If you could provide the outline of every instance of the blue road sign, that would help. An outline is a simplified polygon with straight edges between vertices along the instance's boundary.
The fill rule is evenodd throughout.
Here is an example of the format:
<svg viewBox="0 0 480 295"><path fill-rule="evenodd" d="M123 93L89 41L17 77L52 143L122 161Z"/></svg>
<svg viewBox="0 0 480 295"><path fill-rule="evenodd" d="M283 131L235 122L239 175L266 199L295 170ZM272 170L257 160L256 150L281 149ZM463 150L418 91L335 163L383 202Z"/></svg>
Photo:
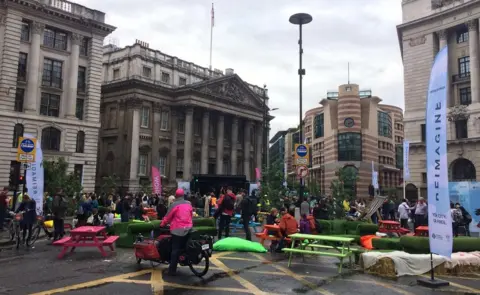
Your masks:
<svg viewBox="0 0 480 295"><path fill-rule="evenodd" d="M302 157L302 158L307 156L308 154L308 149L306 145L298 145L296 149L296 155L297 153L298 157Z"/></svg>
<svg viewBox="0 0 480 295"><path fill-rule="evenodd" d="M31 153L35 148L35 143L30 139L26 138L22 140L20 144L20 149L25 153Z"/></svg>

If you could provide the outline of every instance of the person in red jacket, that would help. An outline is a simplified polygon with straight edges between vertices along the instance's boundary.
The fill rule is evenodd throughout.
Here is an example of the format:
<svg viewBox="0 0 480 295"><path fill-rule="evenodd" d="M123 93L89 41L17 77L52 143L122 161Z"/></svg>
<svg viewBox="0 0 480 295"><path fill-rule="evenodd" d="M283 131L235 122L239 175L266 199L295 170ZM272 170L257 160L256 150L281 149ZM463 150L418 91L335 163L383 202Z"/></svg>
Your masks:
<svg viewBox="0 0 480 295"><path fill-rule="evenodd" d="M172 247L171 257L167 275L176 275L177 266L180 252L184 249L190 232L193 226L193 209L189 201L184 200L184 189L177 189L175 195L175 200L170 207L166 215L163 219L160 226L163 227L170 223L170 228Z"/></svg>
<svg viewBox="0 0 480 295"><path fill-rule="evenodd" d="M222 195L217 202L218 206L217 212L217 216L220 218L219 223L218 236L218 240L222 239L222 234L225 229L225 237L229 237L229 229L232 215L234 214L234 206L236 199L236 195L232 192L232 187L228 187L226 194Z"/></svg>

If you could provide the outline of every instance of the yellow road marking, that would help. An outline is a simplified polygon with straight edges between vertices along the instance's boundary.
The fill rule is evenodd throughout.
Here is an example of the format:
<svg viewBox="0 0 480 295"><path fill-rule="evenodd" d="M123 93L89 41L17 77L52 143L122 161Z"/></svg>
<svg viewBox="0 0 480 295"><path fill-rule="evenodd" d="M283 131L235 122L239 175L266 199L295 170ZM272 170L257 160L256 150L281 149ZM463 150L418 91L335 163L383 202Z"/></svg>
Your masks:
<svg viewBox="0 0 480 295"><path fill-rule="evenodd" d="M267 294L256 287L255 285L241 277L234 273L234 271L229 268L224 264L218 260L216 260L218 259L213 257L209 259L216 265L216 266L220 268L226 273L233 279L237 281L244 287L249 290L249 292L256 295Z"/></svg>
<svg viewBox="0 0 480 295"><path fill-rule="evenodd" d="M252 253L249 253L252 255L256 257L261 261L270 262L272 266L282 272L300 282L304 285L317 292L324 295L334 295L334 293L332 293L322 288L320 288L315 284L307 280L303 277L294 273L288 269L278 265L271 263L271 262L260 255Z"/></svg>
<svg viewBox="0 0 480 295"><path fill-rule="evenodd" d="M194 286L184 285L173 283L165 282L165 286L168 286L174 288L188 289L197 290L221 291L231 292L244 293L251 293L251 291L246 289L235 288L221 287L210 287Z"/></svg>
<svg viewBox="0 0 480 295"><path fill-rule="evenodd" d="M457 283L448 280L444 280L450 283L450 285L466 290L468 290L470 292L477 293L475 294L480 294L480 289L478 289L470 287ZM422 275L422 277L430 278L430 276L428 275Z"/></svg>
<svg viewBox="0 0 480 295"><path fill-rule="evenodd" d="M109 283L113 280L118 279L129 279L127 278L138 276L152 272L152 270L144 270L140 271L124 274L92 281L87 282L68 286L41 292L35 293L31 295L47 295L61 293L80 289L89 288Z"/></svg>
<svg viewBox="0 0 480 295"><path fill-rule="evenodd" d="M323 265L310 263L292 262L292 265L298 265L317 266L324 268L332 268L337 269L337 267L328 265ZM258 260L257 259L253 259L234 257L221 257L221 260L235 260L253 262L258 262ZM264 259L264 263L272 264L274 263L273 261L265 260ZM277 262L282 262L287 263L287 260L282 260L280 261Z"/></svg>
<svg viewBox="0 0 480 295"><path fill-rule="evenodd" d="M224 251L226 252L213 253L211 258L218 258L223 257L225 260L225 256L228 255L235 253L237 252L228 251Z"/></svg>
<svg viewBox="0 0 480 295"><path fill-rule="evenodd" d="M164 287L163 274L162 269L158 270L159 269L155 269L151 274L151 278L150 280L152 288L153 294L156 295L163 295L164 293Z"/></svg>
<svg viewBox="0 0 480 295"><path fill-rule="evenodd" d="M113 283L130 283L144 285L152 285L152 282L149 280L140 280L122 279L114 279L110 281Z"/></svg>

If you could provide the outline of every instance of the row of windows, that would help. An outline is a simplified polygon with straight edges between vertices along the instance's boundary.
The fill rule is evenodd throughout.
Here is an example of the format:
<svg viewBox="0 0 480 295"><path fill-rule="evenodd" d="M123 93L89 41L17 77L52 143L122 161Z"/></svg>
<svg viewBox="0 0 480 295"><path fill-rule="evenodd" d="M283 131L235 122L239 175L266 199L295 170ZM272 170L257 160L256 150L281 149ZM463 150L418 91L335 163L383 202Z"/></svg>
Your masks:
<svg viewBox="0 0 480 295"><path fill-rule="evenodd" d="M60 95L42 92L41 95L40 111L40 115L46 116L59 117L60 107ZM23 112L25 93L25 88L17 88L16 91L14 109L15 112ZM83 120L84 114L84 98L78 97L76 100L76 116L79 120Z"/></svg>
<svg viewBox="0 0 480 295"><path fill-rule="evenodd" d="M362 161L362 135L359 133L342 133L338 135L338 161Z"/></svg>
<svg viewBox="0 0 480 295"><path fill-rule="evenodd" d="M404 138L400 136L395 136L395 143L403 143Z"/></svg>
<svg viewBox="0 0 480 295"><path fill-rule="evenodd" d="M403 131L404 127L403 124L399 123L395 123L395 129L401 131Z"/></svg>
<svg viewBox="0 0 480 295"><path fill-rule="evenodd" d="M314 134L315 138L323 137L324 135L324 114L322 113L323 114L316 115L314 120L315 132Z"/></svg>
<svg viewBox="0 0 480 295"><path fill-rule="evenodd" d="M379 164L395 165L394 164L394 159L389 157L383 156L379 156L378 159Z"/></svg>
<svg viewBox="0 0 480 295"><path fill-rule="evenodd" d="M391 138L392 136L392 121L390 115L385 112L379 111L377 112L378 130L378 135L381 136Z"/></svg>
<svg viewBox="0 0 480 295"><path fill-rule="evenodd" d="M393 146L392 144L387 142L379 141L378 144L378 148L380 149L393 151Z"/></svg>
<svg viewBox="0 0 480 295"><path fill-rule="evenodd" d="M60 151L61 135L61 131L53 127L47 127L42 130L41 143L42 150ZM17 149L20 137L22 137L24 133L24 126L21 124L16 124L14 127L13 134L12 147ZM78 131L76 139L76 153L84 153L85 143L85 131Z"/></svg>
<svg viewBox="0 0 480 295"><path fill-rule="evenodd" d="M143 76L147 78L152 78L152 69L151 67L143 66L142 76ZM161 82L165 83L166 84L170 84L171 82L171 77L169 73L163 72L161 74ZM114 69L113 70L113 80L117 80L121 78L121 75L120 68L116 68ZM187 79L188 78L179 76L178 79L178 84L179 86L183 86L187 85Z"/></svg>
<svg viewBox="0 0 480 295"><path fill-rule="evenodd" d="M468 120L458 120L456 121L455 122L455 138L458 139L467 139L468 137ZM426 126L425 124L421 124L421 141L424 142L426 141Z"/></svg>
<svg viewBox="0 0 480 295"><path fill-rule="evenodd" d="M59 50L67 50L68 40L68 33L52 27L48 27L44 29L43 40L43 45L47 47L52 48ZM27 21L22 22L21 35L21 41L29 42L31 38L31 22ZM89 39L84 37L80 45L80 55L87 56L88 52Z"/></svg>

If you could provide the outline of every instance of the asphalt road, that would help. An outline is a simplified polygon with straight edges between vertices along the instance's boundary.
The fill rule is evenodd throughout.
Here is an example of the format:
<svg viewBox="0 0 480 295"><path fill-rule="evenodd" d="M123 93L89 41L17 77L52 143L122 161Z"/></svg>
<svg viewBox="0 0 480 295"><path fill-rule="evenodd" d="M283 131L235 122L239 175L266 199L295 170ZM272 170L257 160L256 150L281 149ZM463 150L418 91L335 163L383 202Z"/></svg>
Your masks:
<svg viewBox="0 0 480 295"><path fill-rule="evenodd" d="M37 242L35 248L16 250L7 245L0 247L0 294L16 295L31 294L87 294L91 295L142 294L317 294L331 295L336 294L349 295L400 294L407 295L448 294L480 294L480 275L469 277L442 277L452 283L449 287L438 290L432 290L418 286L414 277L404 278L397 280L387 280L364 274L359 270L344 269L342 276L337 274L337 259L308 257L304 262L301 258L296 258L293 265L288 269L286 258L283 254L263 254L219 252L212 257L209 273L202 279L193 276L188 267L179 268L180 275L175 277L163 277L164 264L153 268L147 261L137 266L132 249L117 249L115 253L105 260L96 249L80 249L60 260L55 257L61 249L50 245L45 239Z"/></svg>

